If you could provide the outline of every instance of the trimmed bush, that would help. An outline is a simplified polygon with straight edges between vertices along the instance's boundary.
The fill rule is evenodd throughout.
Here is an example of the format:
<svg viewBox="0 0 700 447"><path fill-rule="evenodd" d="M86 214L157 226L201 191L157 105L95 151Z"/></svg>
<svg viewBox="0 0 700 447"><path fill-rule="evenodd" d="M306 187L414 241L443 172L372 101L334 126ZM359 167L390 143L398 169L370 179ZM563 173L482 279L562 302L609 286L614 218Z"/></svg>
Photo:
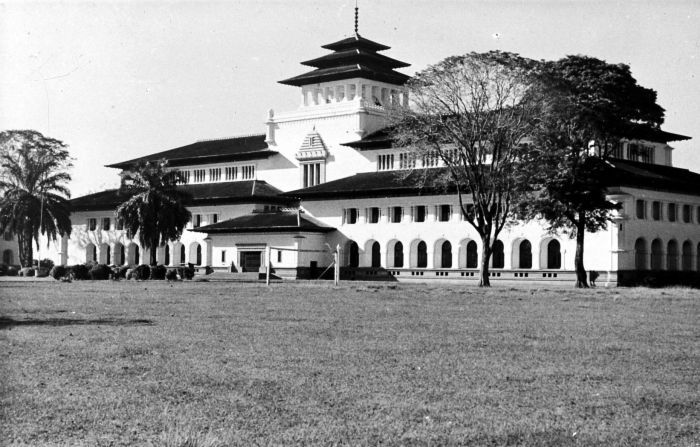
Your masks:
<svg viewBox="0 0 700 447"><path fill-rule="evenodd" d="M112 272L111 268L105 264L97 264L90 269L89 273L91 280L105 280L109 279L110 275Z"/></svg>
<svg viewBox="0 0 700 447"><path fill-rule="evenodd" d="M85 264L79 264L69 267L69 270L75 280L86 280L90 279L90 274L89 274L91 267Z"/></svg>
<svg viewBox="0 0 700 447"><path fill-rule="evenodd" d="M55 265L50 271L50 276L57 280L59 280L68 275L68 270L65 266L59 265Z"/></svg>
<svg viewBox="0 0 700 447"><path fill-rule="evenodd" d="M119 266L121 267L116 267L112 270L115 272L115 277L123 279L126 278L127 273L130 267L126 266Z"/></svg>
<svg viewBox="0 0 700 447"><path fill-rule="evenodd" d="M26 267L19 270L19 276L24 277L34 277L35 275L35 269L30 267Z"/></svg>
<svg viewBox="0 0 700 447"><path fill-rule="evenodd" d="M150 275L150 266L143 264L141 264L133 269L132 274L132 278L136 280L145 280L149 279Z"/></svg>
<svg viewBox="0 0 700 447"><path fill-rule="evenodd" d="M40 261L35 259L33 261L33 265L35 265L38 267L47 269L47 271L52 269L55 266L54 261L48 258L44 259Z"/></svg>
<svg viewBox="0 0 700 447"><path fill-rule="evenodd" d="M165 278L170 281L174 281L178 280L178 269L174 268L169 268L166 273Z"/></svg>
<svg viewBox="0 0 700 447"><path fill-rule="evenodd" d="M194 268L191 263L188 267L180 267L177 269L179 274L182 279L190 280L193 279L194 275Z"/></svg>
<svg viewBox="0 0 700 447"><path fill-rule="evenodd" d="M166 275L167 269L165 266L161 265L158 265L154 266L150 266L150 277L148 277L152 280L164 280Z"/></svg>
<svg viewBox="0 0 700 447"><path fill-rule="evenodd" d="M8 266L6 272L6 276L17 276L18 274L19 269L17 267L13 266Z"/></svg>

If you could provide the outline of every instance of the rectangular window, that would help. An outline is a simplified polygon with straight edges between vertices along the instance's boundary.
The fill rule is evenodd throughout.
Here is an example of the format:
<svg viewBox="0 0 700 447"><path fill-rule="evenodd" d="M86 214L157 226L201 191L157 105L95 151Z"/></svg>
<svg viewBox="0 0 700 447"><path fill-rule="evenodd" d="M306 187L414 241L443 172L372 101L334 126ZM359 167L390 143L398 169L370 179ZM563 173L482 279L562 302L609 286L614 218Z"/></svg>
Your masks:
<svg viewBox="0 0 700 447"><path fill-rule="evenodd" d="M676 222L677 218L677 209L676 204L672 203L668 203L668 220L671 222Z"/></svg>
<svg viewBox="0 0 700 447"><path fill-rule="evenodd" d="M433 151L423 156L422 163L423 163L423 167L434 167L438 165L438 153Z"/></svg>
<svg viewBox="0 0 700 447"><path fill-rule="evenodd" d="M400 223L402 219L403 212L403 208L398 206L394 207L390 207L391 214L391 222L394 223Z"/></svg>
<svg viewBox="0 0 700 447"><path fill-rule="evenodd" d="M226 250L222 250L221 253L221 262L224 263L226 262Z"/></svg>
<svg viewBox="0 0 700 447"><path fill-rule="evenodd" d="M636 200L636 217L639 219L645 219L646 217L646 201L644 200Z"/></svg>
<svg viewBox="0 0 700 447"><path fill-rule="evenodd" d="M209 170L209 181L213 182L217 182L221 180L221 168L212 168L210 169Z"/></svg>
<svg viewBox="0 0 700 447"><path fill-rule="evenodd" d="M304 188L317 185L321 183L321 162L317 163L306 163L301 165L302 169L303 179L302 178Z"/></svg>
<svg viewBox="0 0 700 447"><path fill-rule="evenodd" d="M355 224L357 223L358 213L358 209L356 208L348 208L350 209L345 209L345 223L348 224Z"/></svg>
<svg viewBox="0 0 700 447"><path fill-rule="evenodd" d="M683 222L686 223L690 223L691 221L691 206L689 205L683 205L683 212L682 210L683 218Z"/></svg>
<svg viewBox="0 0 700 447"><path fill-rule="evenodd" d="M652 202L652 216L653 220L657 221L661 220L662 216L661 215L661 203L657 201L653 201L655 202Z"/></svg>
<svg viewBox="0 0 700 447"><path fill-rule="evenodd" d="M277 252L277 262L280 263L282 262L282 252L283 251L279 250Z"/></svg>
<svg viewBox="0 0 700 447"><path fill-rule="evenodd" d="M411 169L415 168L416 164L416 158L415 153L407 152L399 154L399 169Z"/></svg>
<svg viewBox="0 0 700 447"><path fill-rule="evenodd" d="M102 221L102 230L107 231L109 231L111 227L111 225L110 218L103 218Z"/></svg>
<svg viewBox="0 0 700 447"><path fill-rule="evenodd" d="M381 171L382 170L392 170L394 167L394 154L383 154L378 156L377 163L377 169Z"/></svg>
<svg viewBox="0 0 700 447"><path fill-rule="evenodd" d="M205 169L197 169L193 170L193 182L196 183L201 183L205 181L206 171Z"/></svg>
<svg viewBox="0 0 700 447"><path fill-rule="evenodd" d="M623 155L624 151L623 152L624 147L623 147L625 143L621 142L618 143L613 145L612 151L610 153L610 157L612 158L623 159Z"/></svg>
<svg viewBox="0 0 700 447"><path fill-rule="evenodd" d="M226 167L225 170L225 180L236 180L238 176L238 168L234 166L230 167Z"/></svg>
<svg viewBox="0 0 700 447"><path fill-rule="evenodd" d="M415 206L414 209L413 221L416 222L425 222L426 214L426 207L424 206Z"/></svg>
<svg viewBox="0 0 700 447"><path fill-rule="evenodd" d="M645 163L654 163L654 147L652 146L643 145L638 143L629 143L627 153L629 160L637 161Z"/></svg>
<svg viewBox="0 0 700 447"><path fill-rule="evenodd" d="M116 229L119 230L123 230L124 228L124 222L122 220L118 219L116 221Z"/></svg>
<svg viewBox="0 0 700 447"><path fill-rule="evenodd" d="M451 206L449 205L440 205L438 208L438 220L442 222L446 222L450 220L451 216Z"/></svg>
<svg viewBox="0 0 700 447"><path fill-rule="evenodd" d="M89 218L88 221L88 230L91 231L95 231L97 227L97 219L95 218Z"/></svg>
<svg viewBox="0 0 700 447"><path fill-rule="evenodd" d="M194 228L198 228L201 226L201 222L202 218L201 214L196 214L194 215L193 216L193 226Z"/></svg>
<svg viewBox="0 0 700 447"><path fill-rule="evenodd" d="M447 166L451 166L459 163L458 153L457 149L448 149L450 150L445 150L443 153L443 157L444 161Z"/></svg>
<svg viewBox="0 0 700 447"><path fill-rule="evenodd" d="M368 223L378 223L380 219L380 208L376 207L372 207L368 209Z"/></svg>
<svg viewBox="0 0 700 447"><path fill-rule="evenodd" d="M253 165L249 165L245 166L241 167L242 178L243 180L247 180L254 179L255 177L255 166Z"/></svg>
<svg viewBox="0 0 700 447"><path fill-rule="evenodd" d="M210 219L209 223L212 224L214 224L218 222L218 214L215 213L210 215Z"/></svg>
<svg viewBox="0 0 700 447"><path fill-rule="evenodd" d="M188 170L183 170L179 171L180 175L178 180L178 184L188 184L190 181L190 171Z"/></svg>

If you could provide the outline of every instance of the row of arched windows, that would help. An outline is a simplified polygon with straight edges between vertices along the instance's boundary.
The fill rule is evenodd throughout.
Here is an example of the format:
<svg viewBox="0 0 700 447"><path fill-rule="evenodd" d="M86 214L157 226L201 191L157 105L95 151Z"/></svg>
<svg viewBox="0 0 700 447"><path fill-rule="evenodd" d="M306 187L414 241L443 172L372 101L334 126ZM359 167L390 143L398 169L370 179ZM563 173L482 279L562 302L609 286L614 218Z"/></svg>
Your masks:
<svg viewBox="0 0 700 447"><path fill-rule="evenodd" d="M362 263L360 259L360 246L354 241L350 241L347 247L347 264L352 267L369 266L375 268L383 267L392 268L428 268L428 244L424 241L418 240L411 243L407 254L406 246L400 241L390 241L387 245L387 251L386 262L382 263L381 244L377 241L369 241L365 246L365 253L369 253L369 259ZM461 243L458 265L454 265L454 252L455 248L450 241L444 240L436 243L434 254L434 263L433 268L478 268L480 254L476 241L471 240ZM533 255L531 242L526 239L521 239L514 242L513 249L513 268L528 269L533 268ZM558 269L562 268L561 244L555 238L543 243L543 261L540 267L548 269ZM491 268L505 268L504 243L498 239L493 245L493 250L491 256Z"/></svg>
<svg viewBox="0 0 700 447"><path fill-rule="evenodd" d="M660 238L654 239L649 245L645 238L638 238L635 242L634 248L635 258L635 269L640 270L665 270L674 271L678 270L689 271L693 269L693 243L689 240L684 241L681 245L674 239L669 240L665 245ZM695 252L695 265L697 270L700 271L700 243L698 243Z"/></svg>
<svg viewBox="0 0 700 447"><path fill-rule="evenodd" d="M145 255L142 260L141 248L135 243L131 243L127 245L118 242L111 246L105 243L99 245L99 249L94 243L89 243L85 248L85 261L111 265L136 265L150 261ZM190 255L188 259L186 256L186 249L185 245L178 243L174 244L172 249L170 245L165 245L160 252L157 260L159 264L168 265L180 265L187 262L191 262L196 265L202 265L202 247L199 243L193 242L190 246ZM171 254L171 249L174 254L174 258Z"/></svg>

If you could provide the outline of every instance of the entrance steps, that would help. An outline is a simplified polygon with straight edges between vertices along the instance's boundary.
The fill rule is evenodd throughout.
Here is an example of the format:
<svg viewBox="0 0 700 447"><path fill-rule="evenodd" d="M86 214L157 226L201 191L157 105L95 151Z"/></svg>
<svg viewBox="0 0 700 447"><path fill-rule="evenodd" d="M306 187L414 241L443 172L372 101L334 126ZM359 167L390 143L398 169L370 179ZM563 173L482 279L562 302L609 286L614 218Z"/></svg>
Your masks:
<svg viewBox="0 0 700 447"><path fill-rule="evenodd" d="M264 279L259 272L221 272L215 271L208 275L201 274L196 275L194 279L201 279L210 281L233 282L257 282L261 279Z"/></svg>

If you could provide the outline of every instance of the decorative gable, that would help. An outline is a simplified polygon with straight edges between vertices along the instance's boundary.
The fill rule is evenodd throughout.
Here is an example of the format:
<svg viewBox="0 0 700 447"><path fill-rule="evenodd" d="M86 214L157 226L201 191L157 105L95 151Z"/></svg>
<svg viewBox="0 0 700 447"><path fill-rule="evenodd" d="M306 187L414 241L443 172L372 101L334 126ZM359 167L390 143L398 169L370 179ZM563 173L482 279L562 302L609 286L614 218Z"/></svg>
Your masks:
<svg viewBox="0 0 700 447"><path fill-rule="evenodd" d="M305 137L299 151L295 155L296 159L300 161L325 160L328 155L327 149L319 133L315 129Z"/></svg>

